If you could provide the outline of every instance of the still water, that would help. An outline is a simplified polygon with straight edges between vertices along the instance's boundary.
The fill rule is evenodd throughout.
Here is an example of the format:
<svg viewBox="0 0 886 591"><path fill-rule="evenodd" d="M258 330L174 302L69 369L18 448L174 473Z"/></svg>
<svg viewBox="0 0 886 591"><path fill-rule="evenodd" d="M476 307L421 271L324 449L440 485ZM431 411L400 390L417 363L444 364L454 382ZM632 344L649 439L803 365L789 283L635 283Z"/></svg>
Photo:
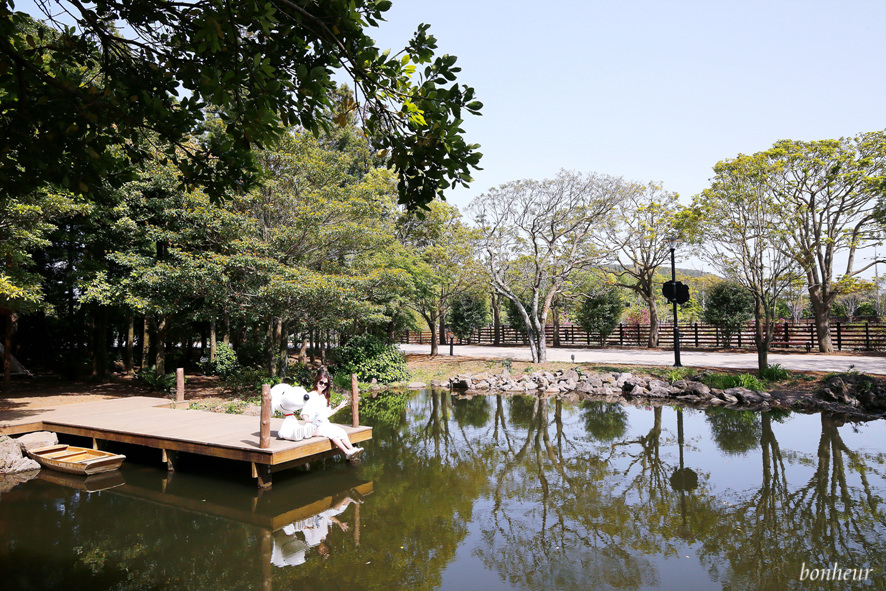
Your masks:
<svg viewBox="0 0 886 591"><path fill-rule="evenodd" d="M362 419L376 428L359 468L333 459L304 471L277 474L271 491L257 492L251 479L225 463L200 473L181 471L171 475L150 462L128 461L118 474L87 482L47 472L0 495L0 588L45 590L412 589L675 589L886 589L886 440L883 421L848 425L822 415L635 407L595 402L572 404L529 397L478 397L461 400L445 392L390 393L361 406Z"/></svg>

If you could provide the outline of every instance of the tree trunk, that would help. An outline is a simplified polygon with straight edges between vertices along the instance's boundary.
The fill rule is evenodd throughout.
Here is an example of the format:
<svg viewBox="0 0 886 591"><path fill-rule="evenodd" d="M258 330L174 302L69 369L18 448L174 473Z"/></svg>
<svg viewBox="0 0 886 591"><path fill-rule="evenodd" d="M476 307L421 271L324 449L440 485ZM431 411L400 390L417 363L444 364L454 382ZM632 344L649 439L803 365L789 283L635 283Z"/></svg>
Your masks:
<svg viewBox="0 0 886 591"><path fill-rule="evenodd" d="M155 366L157 374L161 376L165 374L165 351L166 339L171 319L171 315L165 314L160 316L157 322L157 326L155 342Z"/></svg>
<svg viewBox="0 0 886 591"><path fill-rule="evenodd" d="M446 345L447 343L446 339L445 314L441 313L439 319L439 344Z"/></svg>
<svg viewBox="0 0 886 591"><path fill-rule="evenodd" d="M280 373L281 376L285 376L288 368L289 348L289 322L281 319L278 342L278 358L281 364Z"/></svg>
<svg viewBox="0 0 886 591"><path fill-rule="evenodd" d="M832 298L826 299L822 298L819 291L810 290L810 302L813 312L819 351L823 353L833 353L834 349L831 337L830 328L830 305Z"/></svg>
<svg viewBox="0 0 886 591"><path fill-rule="evenodd" d="M217 349L216 320L215 322L214 318L210 323L209 346L209 361L214 362L216 357Z"/></svg>
<svg viewBox="0 0 886 591"><path fill-rule="evenodd" d="M132 373L134 362L134 338L135 334L134 317L131 313L127 317L127 328L123 358L124 364L124 370L128 373Z"/></svg>
<svg viewBox="0 0 886 591"><path fill-rule="evenodd" d="M150 362L150 356L152 341L150 334L151 327L150 316L146 314L143 319L142 341L141 346L142 350L140 367L143 369L149 366Z"/></svg>
<svg viewBox="0 0 886 591"><path fill-rule="evenodd" d="M305 365L307 361L307 357L308 339L303 333L301 337L301 342L298 354L298 359L300 364Z"/></svg>
<svg viewBox="0 0 886 591"><path fill-rule="evenodd" d="M644 296L643 298L649 309L649 328L648 347L653 348L657 347L659 342L659 332L660 328L659 323L659 319L654 299L648 299Z"/></svg>
<svg viewBox="0 0 886 591"><path fill-rule="evenodd" d="M493 292L491 300L493 319L493 344L497 346L500 345L501 337L501 325L500 312L501 296Z"/></svg>
<svg viewBox="0 0 886 591"><path fill-rule="evenodd" d="M228 312L225 312L223 320L223 327L224 331L223 342L226 345L230 345L230 316Z"/></svg>
<svg viewBox="0 0 886 591"><path fill-rule="evenodd" d="M326 353L328 345L328 330L319 330L320 340L319 346L320 350L320 362L322 366L326 366Z"/></svg>
<svg viewBox="0 0 886 591"><path fill-rule="evenodd" d="M439 351L438 334L437 327L438 329L438 319L435 314L427 315L422 314L431 332L430 345L431 343L431 351L430 355L433 357L438 355Z"/></svg>
<svg viewBox="0 0 886 591"><path fill-rule="evenodd" d="M267 332L265 340L265 352L270 376L277 376L278 364L277 356L279 345L279 333L278 335L279 325L277 319L272 318L268 321Z"/></svg>
<svg viewBox="0 0 886 591"><path fill-rule="evenodd" d="M553 337L552 344L555 349L561 346L560 339L560 320L559 309L555 306L552 311L553 321Z"/></svg>
<svg viewBox="0 0 886 591"><path fill-rule="evenodd" d="M4 347L3 357L4 365L4 371L3 390L5 394L9 395L11 387L11 360L12 338L14 334L17 322L18 315L15 313L11 313L5 316Z"/></svg>
<svg viewBox="0 0 886 591"><path fill-rule="evenodd" d="M311 330L309 333L309 356L311 364L315 364L315 353L316 345L315 347L316 340L315 335L315 331Z"/></svg>

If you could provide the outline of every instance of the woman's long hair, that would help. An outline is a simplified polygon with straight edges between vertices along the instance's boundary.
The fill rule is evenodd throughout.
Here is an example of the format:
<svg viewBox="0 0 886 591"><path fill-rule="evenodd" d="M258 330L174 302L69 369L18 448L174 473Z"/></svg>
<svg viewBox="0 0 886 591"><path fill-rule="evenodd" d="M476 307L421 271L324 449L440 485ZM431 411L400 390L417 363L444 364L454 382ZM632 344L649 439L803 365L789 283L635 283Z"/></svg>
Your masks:
<svg viewBox="0 0 886 591"><path fill-rule="evenodd" d="M325 368L321 368L318 372L314 381L314 390L324 395L328 405L330 405L331 391L331 377ZM321 386L320 382L325 379L327 384Z"/></svg>

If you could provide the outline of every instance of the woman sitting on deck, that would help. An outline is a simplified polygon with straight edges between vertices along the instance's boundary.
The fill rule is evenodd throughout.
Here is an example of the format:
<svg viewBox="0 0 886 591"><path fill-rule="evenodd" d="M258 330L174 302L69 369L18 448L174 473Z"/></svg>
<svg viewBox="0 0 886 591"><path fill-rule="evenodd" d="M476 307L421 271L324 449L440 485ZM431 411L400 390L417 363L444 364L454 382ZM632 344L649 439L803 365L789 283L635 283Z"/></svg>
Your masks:
<svg viewBox="0 0 886 591"><path fill-rule="evenodd" d="M331 386L331 378L324 368L318 372L312 393L314 400L307 404L301 412L302 419L311 423L316 427L315 435L327 437L340 449L345 453L345 457L349 460L362 453L363 447L354 447L351 443L347 434L341 427L330 422L329 418L347 405L347 401L343 401L334 408L330 408Z"/></svg>

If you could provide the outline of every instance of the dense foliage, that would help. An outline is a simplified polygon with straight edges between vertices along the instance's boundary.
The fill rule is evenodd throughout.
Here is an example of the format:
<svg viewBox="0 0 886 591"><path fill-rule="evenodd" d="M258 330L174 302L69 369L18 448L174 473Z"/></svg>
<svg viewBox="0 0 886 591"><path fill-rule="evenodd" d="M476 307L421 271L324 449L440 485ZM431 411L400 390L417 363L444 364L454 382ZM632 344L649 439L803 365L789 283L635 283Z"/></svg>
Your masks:
<svg viewBox="0 0 886 591"><path fill-rule="evenodd" d="M721 282L712 289L708 296L704 310L704 320L708 323L719 328L723 336L724 346L729 348L733 335L742 329L743 325L752 317L753 298L750 292L740 285L728 282Z"/></svg>
<svg viewBox="0 0 886 591"><path fill-rule="evenodd" d="M613 331L618 326L624 306L619 290L613 286L588 296L584 299L576 314L576 320L583 330L590 332L596 332L599 336L599 344L603 346Z"/></svg>
<svg viewBox="0 0 886 591"><path fill-rule="evenodd" d="M370 334L362 334L352 338L345 344L337 348L333 353L336 375L356 374L361 382L369 382L374 379L385 384L403 381L409 379L409 374L404 357L395 347Z"/></svg>
<svg viewBox="0 0 886 591"><path fill-rule="evenodd" d="M449 326L455 336L462 340L467 340L479 329L485 327L489 321L489 310L486 298L468 292L458 297L453 301L448 320Z"/></svg>

